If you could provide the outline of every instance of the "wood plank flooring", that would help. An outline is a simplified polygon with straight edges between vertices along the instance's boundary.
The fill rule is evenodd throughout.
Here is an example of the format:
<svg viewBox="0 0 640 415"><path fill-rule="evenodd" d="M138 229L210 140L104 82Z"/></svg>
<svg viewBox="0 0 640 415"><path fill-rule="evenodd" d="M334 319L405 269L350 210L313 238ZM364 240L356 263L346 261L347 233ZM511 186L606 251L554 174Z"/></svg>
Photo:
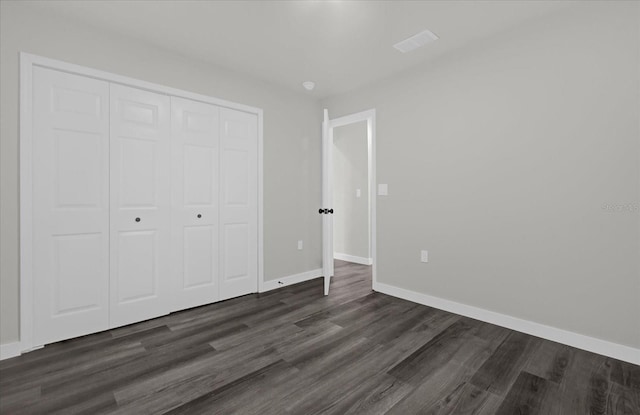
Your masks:
<svg viewBox="0 0 640 415"><path fill-rule="evenodd" d="M53 344L19 357L0 362L0 414L13 414L464 414L535 415L640 414L640 367L371 291L370 267L338 261L329 297L323 297L321 278L263 294L245 296L93 335Z"/></svg>

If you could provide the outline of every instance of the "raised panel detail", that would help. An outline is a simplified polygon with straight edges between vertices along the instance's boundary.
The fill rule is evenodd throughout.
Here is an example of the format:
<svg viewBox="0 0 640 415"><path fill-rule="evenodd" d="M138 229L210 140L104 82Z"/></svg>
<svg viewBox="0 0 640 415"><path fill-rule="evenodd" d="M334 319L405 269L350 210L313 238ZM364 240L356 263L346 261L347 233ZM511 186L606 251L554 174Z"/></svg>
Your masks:
<svg viewBox="0 0 640 415"><path fill-rule="evenodd" d="M53 103L53 110L56 112L66 112L84 115L92 115L100 118L101 108L101 99L100 95L91 93L86 91L82 91L59 87L52 87Z"/></svg>
<svg viewBox="0 0 640 415"><path fill-rule="evenodd" d="M118 298L120 303L135 301L155 296L157 295L157 235L156 231L128 231L130 232L119 232L118 251Z"/></svg>
<svg viewBox="0 0 640 415"><path fill-rule="evenodd" d="M120 157L121 163L119 171L120 175L120 203L122 207L151 207L156 206L156 182L157 146L156 142L144 140L124 138L120 138Z"/></svg>
<svg viewBox="0 0 640 415"><path fill-rule="evenodd" d="M214 128L215 118L210 115L212 114L201 114L193 112L188 111L184 111L185 123L185 130L189 132L204 133L210 133Z"/></svg>
<svg viewBox="0 0 640 415"><path fill-rule="evenodd" d="M54 253L53 288L52 294L54 297L52 315L54 317L77 312L95 309L100 307L104 276L103 246L102 235L98 233L87 234L65 235L53 236Z"/></svg>
<svg viewBox="0 0 640 415"><path fill-rule="evenodd" d="M56 188L55 195L55 205L59 208L76 208L99 207L101 203L101 196L104 191L102 184L104 167L103 162L104 156L102 152L102 138L100 134L62 130L56 130L54 134L55 146L55 170L56 174L55 183Z"/></svg>
<svg viewBox="0 0 640 415"><path fill-rule="evenodd" d="M215 174L216 164L216 152L213 148L201 146L185 145L184 148L184 202L185 206L205 205L209 205L213 204L213 200L215 185L212 181L218 176Z"/></svg>
<svg viewBox="0 0 640 415"><path fill-rule="evenodd" d="M228 137L234 139L248 139L250 135L249 124L245 122L233 120L225 120L225 132Z"/></svg>
<svg viewBox="0 0 640 415"><path fill-rule="evenodd" d="M249 176L248 178L249 167L248 165L249 159L248 151L235 150L225 150L223 163L224 169L224 203L228 205L248 205Z"/></svg>
<svg viewBox="0 0 640 415"><path fill-rule="evenodd" d="M215 235L213 226L207 225L203 226L188 226L184 228L184 271L183 288L190 288L210 284L214 282L214 265L212 261L214 249L214 239Z"/></svg>
<svg viewBox="0 0 640 415"><path fill-rule="evenodd" d="M122 108L122 121L157 127L158 119L158 109L156 106L125 100L120 101Z"/></svg>
<svg viewBox="0 0 640 415"><path fill-rule="evenodd" d="M224 277L227 280L238 278L246 277L248 273L248 242L249 238L248 233L249 230L247 224L241 223L237 224L226 224L224 228Z"/></svg>

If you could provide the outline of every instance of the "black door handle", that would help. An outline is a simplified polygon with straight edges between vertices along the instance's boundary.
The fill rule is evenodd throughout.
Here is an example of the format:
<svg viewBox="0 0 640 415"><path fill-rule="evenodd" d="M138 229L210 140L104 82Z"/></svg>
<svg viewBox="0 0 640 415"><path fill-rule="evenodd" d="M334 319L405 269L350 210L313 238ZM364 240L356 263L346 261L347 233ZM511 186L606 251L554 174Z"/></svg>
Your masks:
<svg viewBox="0 0 640 415"><path fill-rule="evenodd" d="M136 222L140 222L141 219L138 217L136 217L135 220Z"/></svg>
<svg viewBox="0 0 640 415"><path fill-rule="evenodd" d="M333 209L329 209L328 212L328 213L333 214L334 212L334 210Z"/></svg>
<svg viewBox="0 0 640 415"><path fill-rule="evenodd" d="M197 214L197 218L201 218L203 216L201 214Z"/></svg>
<svg viewBox="0 0 640 415"><path fill-rule="evenodd" d="M320 208L318 213L320 214L324 213L324 210L321 208Z"/></svg>

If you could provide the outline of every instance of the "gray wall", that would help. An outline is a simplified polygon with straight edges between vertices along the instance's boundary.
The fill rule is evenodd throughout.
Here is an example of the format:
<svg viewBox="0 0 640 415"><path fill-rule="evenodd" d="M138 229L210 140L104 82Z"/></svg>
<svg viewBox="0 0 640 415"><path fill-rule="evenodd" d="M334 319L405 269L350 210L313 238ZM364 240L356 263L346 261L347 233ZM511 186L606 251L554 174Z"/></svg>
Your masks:
<svg viewBox="0 0 640 415"><path fill-rule="evenodd" d="M321 162L320 128L322 113L317 101L303 94L299 94L201 62L195 61L156 47L49 15L30 13L18 2L1 2L0 18L1 66L0 70L1 110L0 225L0 344L18 340L19 280L18 222L19 218L18 193L18 52L23 51L90 67L262 108L264 112L264 215L265 279L273 279L321 267L321 219L317 212L321 194L320 166ZM296 249L299 238L305 241L303 252Z"/></svg>
<svg viewBox="0 0 640 415"><path fill-rule="evenodd" d="M333 207L335 211L334 216L334 252L364 258L370 258L369 251L369 221L368 190L368 158L367 125L366 121L333 128L334 140L333 162L334 188L333 194L334 200ZM360 197L356 197L356 188L361 190Z"/></svg>
<svg viewBox="0 0 640 415"><path fill-rule="evenodd" d="M334 117L376 107L377 119L377 182L389 184L389 197L378 197L378 278L381 282L629 346L640 348L640 199L639 4L635 2L586 2L573 8L453 52L435 62L376 85L325 100L324 105ZM420 263L419 250L429 249L429 263Z"/></svg>

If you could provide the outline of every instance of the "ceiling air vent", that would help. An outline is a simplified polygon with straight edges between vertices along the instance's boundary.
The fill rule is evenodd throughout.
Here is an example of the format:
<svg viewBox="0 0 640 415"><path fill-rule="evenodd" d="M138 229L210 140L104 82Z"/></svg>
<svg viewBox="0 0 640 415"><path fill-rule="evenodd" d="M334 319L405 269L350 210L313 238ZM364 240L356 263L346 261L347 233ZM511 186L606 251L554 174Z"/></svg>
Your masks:
<svg viewBox="0 0 640 415"><path fill-rule="evenodd" d="M403 53L406 53L433 41L437 40L439 37L429 30L425 30L417 34L395 44L393 47Z"/></svg>

